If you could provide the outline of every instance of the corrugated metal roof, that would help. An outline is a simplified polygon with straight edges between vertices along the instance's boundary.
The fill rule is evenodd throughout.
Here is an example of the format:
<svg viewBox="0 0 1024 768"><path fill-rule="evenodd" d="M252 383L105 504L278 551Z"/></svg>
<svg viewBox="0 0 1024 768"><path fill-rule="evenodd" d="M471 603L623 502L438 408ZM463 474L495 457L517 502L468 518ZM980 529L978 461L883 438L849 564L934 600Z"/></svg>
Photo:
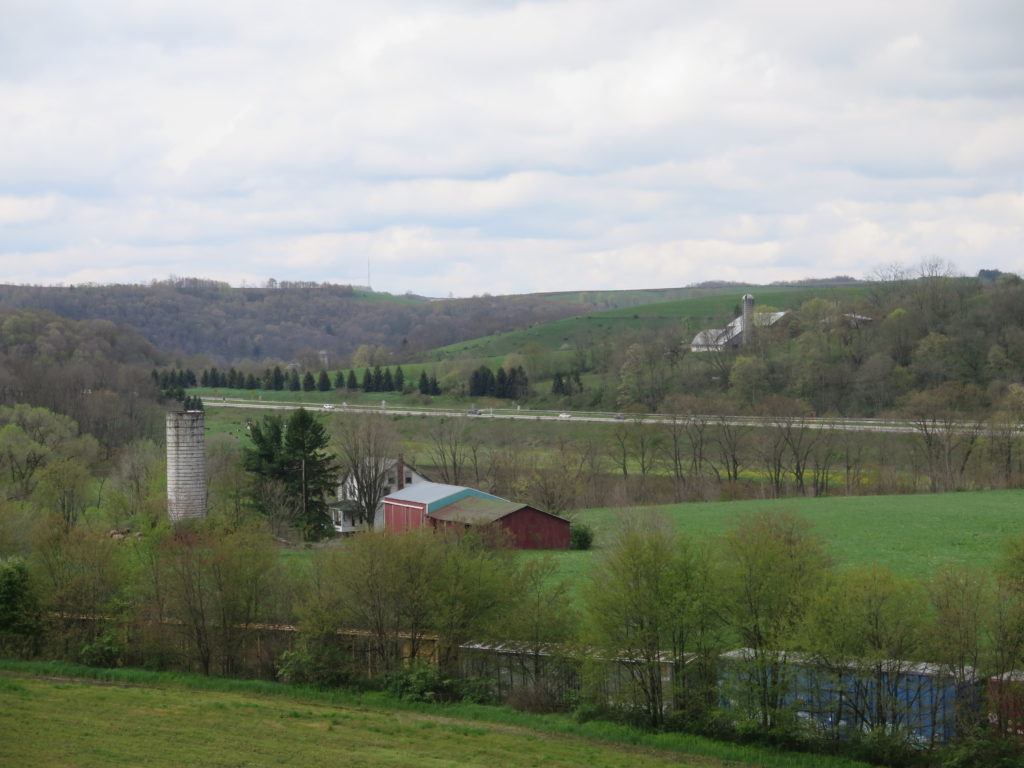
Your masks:
<svg viewBox="0 0 1024 768"><path fill-rule="evenodd" d="M475 497L466 497L446 506L439 511L430 513L430 517L438 520L463 522L469 524L485 524L499 519L526 506L520 503L498 499L487 499Z"/></svg>
<svg viewBox="0 0 1024 768"><path fill-rule="evenodd" d="M389 494L386 498L395 500L429 504L466 490L470 490L465 487L431 482L418 482L410 485L403 489Z"/></svg>

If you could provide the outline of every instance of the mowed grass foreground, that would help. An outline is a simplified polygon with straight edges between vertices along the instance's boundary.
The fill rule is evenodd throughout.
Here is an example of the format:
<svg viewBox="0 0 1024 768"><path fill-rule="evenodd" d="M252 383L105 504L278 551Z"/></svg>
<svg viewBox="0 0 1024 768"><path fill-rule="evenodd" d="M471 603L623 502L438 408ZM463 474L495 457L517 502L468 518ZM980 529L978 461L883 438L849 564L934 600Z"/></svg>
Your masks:
<svg viewBox="0 0 1024 768"><path fill-rule="evenodd" d="M339 692L337 696L357 699L356 703L324 702L329 694L292 690L271 684L197 679L191 686L186 678L135 673L158 681L144 684L129 682L135 670L97 671L102 680L65 676L42 676L0 672L0 766L310 766L314 765L439 767L448 766L584 766L588 768L639 766L754 766L850 768L864 765L847 760L725 744L679 734L649 734L603 723L576 724L566 716L533 716L494 707L455 705L454 710L472 709L472 719L448 716L445 706L425 705L391 708L358 702L358 694ZM551 725L540 730L520 725L517 720ZM568 731L593 731L597 739ZM687 754L688 744L699 754Z"/></svg>

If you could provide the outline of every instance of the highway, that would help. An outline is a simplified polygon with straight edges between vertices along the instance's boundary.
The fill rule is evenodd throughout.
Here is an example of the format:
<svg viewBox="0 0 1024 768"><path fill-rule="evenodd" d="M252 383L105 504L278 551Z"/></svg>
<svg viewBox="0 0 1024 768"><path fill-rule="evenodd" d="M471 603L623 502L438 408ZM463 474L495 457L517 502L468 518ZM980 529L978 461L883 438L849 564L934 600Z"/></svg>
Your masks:
<svg viewBox="0 0 1024 768"><path fill-rule="evenodd" d="M224 397L204 399L203 403L206 408L222 407L265 410L292 410L303 408L330 413L372 413L405 416L457 417L478 420L505 419L569 422L630 423L658 424L674 421L756 427L769 427L792 424L812 429L891 433L914 433L919 429L907 422L878 419L850 418L814 418L794 419L790 417L647 414L620 414L601 412L568 412L510 409L480 409L478 414L470 414L465 410L388 407L385 400L380 406L350 405L346 403L325 405L321 403L305 402L258 401L249 399ZM970 422L962 422L955 425L957 429L976 430L980 425Z"/></svg>

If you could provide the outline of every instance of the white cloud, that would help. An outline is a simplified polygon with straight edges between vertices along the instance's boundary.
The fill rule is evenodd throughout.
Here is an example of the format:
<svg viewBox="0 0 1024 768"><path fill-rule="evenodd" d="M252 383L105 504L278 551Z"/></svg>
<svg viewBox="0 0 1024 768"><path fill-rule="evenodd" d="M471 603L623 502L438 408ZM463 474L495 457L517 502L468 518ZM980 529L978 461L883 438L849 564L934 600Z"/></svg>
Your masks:
<svg viewBox="0 0 1024 768"><path fill-rule="evenodd" d="M0 8L0 265L4 280L32 282L142 280L176 274L255 282L266 278L363 281L369 255L376 288L438 295L651 286L711 279L771 280L845 272L866 275L876 263L942 256L968 272L987 266L1024 272L1024 14L1018 2L817 3L805 0L719 3L599 0L516 2L421 1L242 3L100 1L80 4L10 1Z"/></svg>

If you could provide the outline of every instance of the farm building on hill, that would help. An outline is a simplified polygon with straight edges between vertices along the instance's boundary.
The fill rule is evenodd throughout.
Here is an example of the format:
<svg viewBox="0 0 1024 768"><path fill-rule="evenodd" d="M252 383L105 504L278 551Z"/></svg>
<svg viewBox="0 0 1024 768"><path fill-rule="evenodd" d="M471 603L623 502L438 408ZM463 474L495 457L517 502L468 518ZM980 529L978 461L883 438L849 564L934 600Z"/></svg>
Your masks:
<svg viewBox="0 0 1024 768"><path fill-rule="evenodd" d="M722 329L706 329L697 333L690 345L691 351L696 352L716 351L741 348L750 342L751 329L771 327L789 313L785 311L777 312L754 312L754 297L747 293L743 298L743 310L741 316L736 318Z"/></svg>
<svg viewBox="0 0 1024 768"><path fill-rule="evenodd" d="M570 521L522 503L507 500L472 488L427 482L420 482L393 493L384 499L384 525L387 530L402 531L423 527L440 528L458 527L466 528L476 525L496 524L509 533L514 549L568 549Z"/></svg>

